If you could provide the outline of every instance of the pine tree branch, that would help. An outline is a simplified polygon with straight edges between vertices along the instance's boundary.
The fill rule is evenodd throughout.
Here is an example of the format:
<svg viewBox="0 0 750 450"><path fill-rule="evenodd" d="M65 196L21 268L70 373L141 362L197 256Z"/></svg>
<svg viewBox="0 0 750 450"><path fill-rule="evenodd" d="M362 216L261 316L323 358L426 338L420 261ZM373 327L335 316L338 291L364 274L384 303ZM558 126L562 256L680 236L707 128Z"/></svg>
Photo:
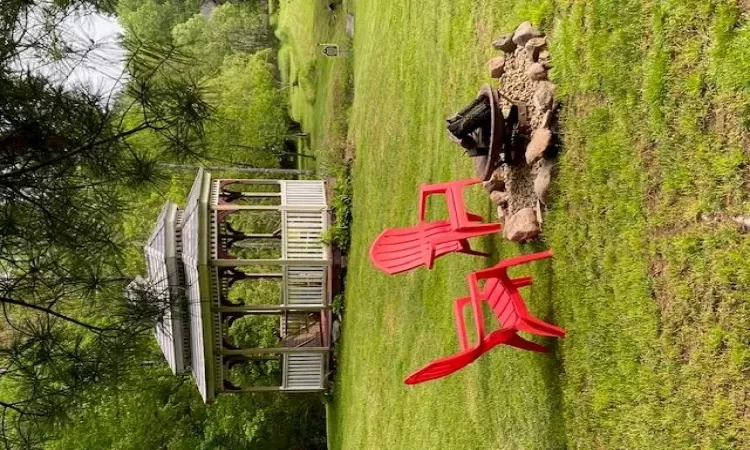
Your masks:
<svg viewBox="0 0 750 450"><path fill-rule="evenodd" d="M109 331L105 328L98 327L81 321L61 313L55 311L49 308L6 297L0 297L0 303L14 305L38 311L63 320L91 331L95 333L101 334Z"/></svg>

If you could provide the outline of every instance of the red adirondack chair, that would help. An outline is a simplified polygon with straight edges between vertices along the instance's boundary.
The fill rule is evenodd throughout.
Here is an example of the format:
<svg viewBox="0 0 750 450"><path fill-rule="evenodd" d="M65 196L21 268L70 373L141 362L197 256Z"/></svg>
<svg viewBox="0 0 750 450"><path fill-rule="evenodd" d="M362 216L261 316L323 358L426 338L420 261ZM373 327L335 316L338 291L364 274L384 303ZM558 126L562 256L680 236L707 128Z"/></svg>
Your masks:
<svg viewBox="0 0 750 450"><path fill-rule="evenodd" d="M450 356L434 360L420 369L414 372L405 379L405 383L410 385L417 384L441 378L451 374L469 365L497 345L503 344L522 349L539 352L546 352L546 347L527 340L518 335L516 330L503 328L492 331L489 335L485 335L484 318L480 302L472 301L471 297L464 297L456 300L454 304L454 312L461 351ZM473 346L469 346L463 311L467 303L472 304L477 341Z"/></svg>
<svg viewBox="0 0 750 450"><path fill-rule="evenodd" d="M488 234L499 232L501 228L500 224L475 224L472 228L461 231L454 231L449 221L444 220L436 222L427 222L409 227L387 229L376 238L370 249L370 260L374 266L384 272L392 275L400 273L422 266L431 269L436 259L449 253L456 252L485 257L490 255L471 249L468 239Z"/></svg>
<svg viewBox="0 0 750 450"><path fill-rule="evenodd" d="M551 250L538 253L516 257L503 261L491 268L469 274L468 279L471 296L457 299L454 305L454 312L461 351L453 355L435 360L413 373L405 380L405 384L416 384L444 377L465 367L473 362L486 352L498 345L503 344L530 351L545 352L545 347L525 339L518 335L518 331L525 331L545 336L564 336L566 331L542 321L529 313L517 288L530 285L532 281L530 277L512 279L507 276L507 268L552 256ZM482 301L488 302L502 327L485 336L484 321L481 307ZM478 339L473 346L469 346L464 320L463 309L471 301L474 314L474 324ZM488 279L483 289L478 288L479 279Z"/></svg>
<svg viewBox="0 0 750 450"><path fill-rule="evenodd" d="M491 268L471 273L467 276L471 298L486 301L504 329L513 329L543 336L564 337L566 333L563 329L545 322L530 314L518 289L532 284L532 277L523 277L512 279L508 276L507 269L513 266L525 264L536 260L548 258L553 255L551 250L519 256L503 260ZM487 279L484 288L480 289L479 280Z"/></svg>
<svg viewBox="0 0 750 450"><path fill-rule="evenodd" d="M420 186L419 225L408 227L387 229L376 238L370 249L370 260L375 267L391 275L407 271L422 266L432 269L435 259L450 253L455 252L488 257L488 254L471 249L468 239L499 232L502 226L498 223L488 224L481 223L482 217L467 211L462 194L463 188L478 183L479 180L472 179L454 182ZM445 194L449 213L449 219L430 222L425 221L427 197L434 194Z"/></svg>
<svg viewBox="0 0 750 450"><path fill-rule="evenodd" d="M463 189L467 187L482 182L478 179L469 179L436 184L423 184L420 186L419 201L419 217L420 223L425 222L427 200L430 195L445 195L446 199L446 204L448 209L450 222L454 231L473 227L475 222L482 221L482 217L478 215L471 213L467 210L463 196Z"/></svg>

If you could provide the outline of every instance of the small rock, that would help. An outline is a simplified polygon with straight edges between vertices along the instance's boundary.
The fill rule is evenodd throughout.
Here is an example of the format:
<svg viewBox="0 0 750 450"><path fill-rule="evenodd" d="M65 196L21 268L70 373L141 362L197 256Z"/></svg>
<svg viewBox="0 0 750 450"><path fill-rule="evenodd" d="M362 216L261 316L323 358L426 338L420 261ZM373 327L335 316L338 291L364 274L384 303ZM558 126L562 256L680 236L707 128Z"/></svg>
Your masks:
<svg viewBox="0 0 750 450"><path fill-rule="evenodd" d="M550 129L546 128L537 128L533 133L531 140L526 149L525 157L527 164L531 165L541 157L548 147L551 141L552 133Z"/></svg>
<svg viewBox="0 0 750 450"><path fill-rule="evenodd" d="M504 71L505 60L504 56L498 56L493 58L489 62L489 71L492 78L498 79L503 75Z"/></svg>
<svg viewBox="0 0 750 450"><path fill-rule="evenodd" d="M490 193L490 199L494 204L499 206L503 206L507 205L510 196L508 192L496 190Z"/></svg>
<svg viewBox="0 0 750 450"><path fill-rule="evenodd" d="M499 168L494 170L492 174L488 181L483 182L483 186L488 193L492 193L494 191L504 191L506 183L505 178L505 174L502 168Z"/></svg>
<svg viewBox="0 0 750 450"><path fill-rule="evenodd" d="M750 216L737 216L732 219L741 227L742 231L746 231L750 230Z"/></svg>
<svg viewBox="0 0 750 450"><path fill-rule="evenodd" d="M539 81L547 79L547 71L543 65L538 63L531 64L526 73L529 79L536 81Z"/></svg>
<svg viewBox="0 0 750 450"><path fill-rule="evenodd" d="M540 50L545 47L547 43L546 38L542 37L533 37L526 42L525 47L527 50L532 49L540 49Z"/></svg>
<svg viewBox="0 0 750 450"><path fill-rule="evenodd" d="M534 183L534 191L537 197L543 204L547 205L549 187L551 183L552 174L552 170L554 166L553 162L548 160L543 160L538 170Z"/></svg>
<svg viewBox="0 0 750 450"><path fill-rule="evenodd" d="M493 171L490 179L496 181L502 182L503 186L505 183L506 179L506 175L505 171L503 167L499 167Z"/></svg>
<svg viewBox="0 0 750 450"><path fill-rule="evenodd" d="M505 210L503 206L498 206L497 209L497 218L502 220L505 216Z"/></svg>
<svg viewBox="0 0 750 450"><path fill-rule="evenodd" d="M532 26L530 22L526 21L519 25L513 35L512 41L519 46L524 46L531 39L537 37L542 37L543 33L539 31L539 30Z"/></svg>
<svg viewBox="0 0 750 450"><path fill-rule="evenodd" d="M540 229L536 213L533 208L524 208L517 212L506 221L504 229L506 237L511 241L520 242L527 241L535 238L540 234Z"/></svg>
<svg viewBox="0 0 750 450"><path fill-rule="evenodd" d="M517 46L515 42L513 42L513 33L507 34L501 36L491 44L495 49L502 51L506 53L511 53L515 50Z"/></svg>
<svg viewBox="0 0 750 450"><path fill-rule="evenodd" d="M554 98L554 94L556 89L556 85L550 82L542 82L539 86L533 96L535 107L541 111L547 111L551 109L553 104Z"/></svg>

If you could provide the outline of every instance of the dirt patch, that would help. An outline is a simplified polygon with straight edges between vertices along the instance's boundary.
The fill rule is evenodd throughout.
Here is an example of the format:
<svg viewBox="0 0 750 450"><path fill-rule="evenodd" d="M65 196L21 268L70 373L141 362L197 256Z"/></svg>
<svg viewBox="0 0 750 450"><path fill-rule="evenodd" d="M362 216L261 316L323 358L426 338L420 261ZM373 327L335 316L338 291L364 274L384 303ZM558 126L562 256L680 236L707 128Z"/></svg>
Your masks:
<svg viewBox="0 0 750 450"><path fill-rule="evenodd" d="M500 102L504 115L507 117L513 104L526 104L531 129L540 127L549 108L540 108L534 101L533 96L541 87L550 83L546 80L531 80L527 75L530 66L538 62L540 57L531 55L529 50L524 47L518 47L514 52L505 54L505 70L499 81Z"/></svg>
<svg viewBox="0 0 750 450"><path fill-rule="evenodd" d="M672 298L668 295L667 290L664 286L663 276L667 267L667 261L658 255L652 260L650 269L651 283L651 294L660 311L660 315L663 316L669 312L672 308L673 302Z"/></svg>
<svg viewBox="0 0 750 450"><path fill-rule="evenodd" d="M656 210L660 197L661 173L658 166L656 151L656 145L653 141L640 146L640 155L641 161L647 173L645 202L646 206L646 210L651 211Z"/></svg>
<svg viewBox="0 0 750 450"><path fill-rule="evenodd" d="M735 215L724 212L716 213L698 213L693 220L681 220L668 223L655 227L650 231L650 235L654 238L672 238L686 233L692 229L700 229L707 233L725 227L734 228L742 233L746 233L750 232L750 215Z"/></svg>
<svg viewBox="0 0 750 450"><path fill-rule="evenodd" d="M353 163L356 157L356 150L354 144L348 141L344 151L344 163L348 165Z"/></svg>

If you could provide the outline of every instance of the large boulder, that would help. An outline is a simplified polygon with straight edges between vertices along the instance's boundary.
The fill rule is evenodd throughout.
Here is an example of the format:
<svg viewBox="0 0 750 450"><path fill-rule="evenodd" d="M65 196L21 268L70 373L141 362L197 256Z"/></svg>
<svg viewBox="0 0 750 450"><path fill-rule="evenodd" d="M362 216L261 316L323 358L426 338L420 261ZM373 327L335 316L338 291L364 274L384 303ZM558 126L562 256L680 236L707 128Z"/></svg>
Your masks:
<svg viewBox="0 0 750 450"><path fill-rule="evenodd" d="M512 39L515 44L522 47L527 43L530 39L544 36L544 34L536 28L532 26L530 22L527 21L520 24L514 33Z"/></svg>
<svg viewBox="0 0 750 450"><path fill-rule="evenodd" d="M490 193L490 198L492 202L496 205L501 206L505 206L509 202L510 196L508 192L502 191L494 191Z"/></svg>
<svg viewBox="0 0 750 450"><path fill-rule="evenodd" d="M552 108L556 89L556 86L553 82L545 81L540 83L537 89L533 95L534 104L537 109L541 111L546 111Z"/></svg>
<svg viewBox="0 0 750 450"><path fill-rule="evenodd" d="M497 40L493 41L492 46L496 49L504 52L505 53L511 53L515 51L517 44L513 40L513 33L500 36Z"/></svg>
<svg viewBox="0 0 750 450"><path fill-rule="evenodd" d="M506 183L505 172L503 168L499 167L493 171L489 180L484 182L483 181L483 186L488 193L492 193L494 191L504 191L506 187Z"/></svg>
<svg viewBox="0 0 750 450"><path fill-rule="evenodd" d="M529 78L533 81L539 81L546 80L548 75L547 74L547 69L540 63L534 63L529 66L526 73Z"/></svg>
<svg viewBox="0 0 750 450"><path fill-rule="evenodd" d="M546 128L538 128L533 132L531 140L528 145L525 154L526 163L530 165L532 164L542 157L549 146L552 138L552 133L550 129Z"/></svg>
<svg viewBox="0 0 750 450"><path fill-rule="evenodd" d="M537 219L537 215L533 208L524 208L513 214L510 218L506 220L504 230L507 239L516 242L522 242L534 239L540 234L540 227Z"/></svg>

